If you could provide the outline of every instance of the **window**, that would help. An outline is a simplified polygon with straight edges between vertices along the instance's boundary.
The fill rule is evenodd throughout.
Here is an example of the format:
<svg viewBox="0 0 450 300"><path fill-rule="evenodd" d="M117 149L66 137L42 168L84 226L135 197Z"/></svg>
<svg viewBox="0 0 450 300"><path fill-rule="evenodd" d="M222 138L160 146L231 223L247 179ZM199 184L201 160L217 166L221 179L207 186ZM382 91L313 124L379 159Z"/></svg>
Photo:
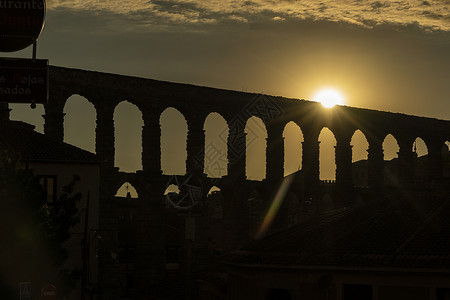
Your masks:
<svg viewBox="0 0 450 300"><path fill-rule="evenodd" d="M40 184L41 184L45 192L46 196L46 200L47 204L53 204L56 200L57 195L56 194L56 176L52 176L44 175L43 176L39 176L40 180Z"/></svg>

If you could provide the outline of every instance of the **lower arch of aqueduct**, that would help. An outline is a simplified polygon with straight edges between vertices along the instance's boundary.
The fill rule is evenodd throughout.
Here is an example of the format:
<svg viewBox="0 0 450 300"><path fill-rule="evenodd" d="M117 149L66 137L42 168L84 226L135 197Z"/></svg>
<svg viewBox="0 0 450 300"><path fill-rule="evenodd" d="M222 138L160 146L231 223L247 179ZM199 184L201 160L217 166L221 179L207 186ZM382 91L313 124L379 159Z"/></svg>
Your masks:
<svg viewBox="0 0 450 300"><path fill-rule="evenodd" d="M443 176L441 152L446 142L450 140L450 121L446 121L394 113L340 106L330 110L324 109L316 102L261 95L109 74L50 66L50 101L45 106L45 134L62 142L64 137L64 106L68 98L75 94L83 96L93 104L97 113L95 150L101 161L100 214L100 231L103 235L99 251L99 288L102 292L101 299L117 297L114 285L118 275L117 262L111 258L110 252L117 251L117 203L111 200L120 186L125 182L130 182L136 189L139 195L139 208L137 217L136 260L135 282L139 292L145 295L147 282L157 282L164 274L164 206L163 197L169 177L161 173L160 115L168 107L176 108L185 118L188 127L186 173L201 179L205 194L214 185L220 188L227 202L227 230L225 234L230 250L243 244L249 238L239 233L247 225L245 202L251 188L256 188L269 198L275 193L283 177L284 152L283 130L291 120L301 127L303 135L302 176L306 194L314 195L315 187L319 186L319 134L324 127L329 128L335 136L336 186L347 194L352 188L352 152L351 139L356 130L361 130L368 142L368 187L377 191L383 187L383 140L389 133L395 137L399 145L398 162L399 181L402 187L409 188L413 186L414 162L413 144L417 136L425 140L428 150L428 167L431 180L438 180ZM142 170L132 174L121 173L114 165L115 142L113 117L115 108L124 99L136 105L142 113L144 124L142 131ZM220 114L225 120L229 128L228 143L228 174L220 179L209 179L203 173L205 136L204 121L212 111ZM267 131L266 166L266 179L261 182L246 181L245 170L246 120L253 116L261 118Z"/></svg>

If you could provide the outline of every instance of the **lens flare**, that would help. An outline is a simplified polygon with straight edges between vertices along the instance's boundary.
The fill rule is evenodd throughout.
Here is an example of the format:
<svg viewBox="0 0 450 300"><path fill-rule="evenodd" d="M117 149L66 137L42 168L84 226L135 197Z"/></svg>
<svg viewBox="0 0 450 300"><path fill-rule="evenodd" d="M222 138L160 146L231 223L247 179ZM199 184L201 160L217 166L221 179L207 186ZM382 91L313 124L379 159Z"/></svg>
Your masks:
<svg viewBox="0 0 450 300"><path fill-rule="evenodd" d="M276 216L291 185L293 180L294 176L285 177L279 188L263 221L255 237L256 240L263 238L272 224Z"/></svg>

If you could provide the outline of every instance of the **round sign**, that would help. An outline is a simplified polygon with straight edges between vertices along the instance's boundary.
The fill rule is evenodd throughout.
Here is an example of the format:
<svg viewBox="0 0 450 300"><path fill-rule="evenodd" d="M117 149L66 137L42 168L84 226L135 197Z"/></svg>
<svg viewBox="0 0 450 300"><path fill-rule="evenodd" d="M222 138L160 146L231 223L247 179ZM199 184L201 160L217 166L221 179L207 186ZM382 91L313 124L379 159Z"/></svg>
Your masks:
<svg viewBox="0 0 450 300"><path fill-rule="evenodd" d="M29 46L33 43L33 40L38 38L44 25L45 15L45 0L17 0L13 1L0 1L0 52L9 52L21 50Z"/></svg>
<svg viewBox="0 0 450 300"><path fill-rule="evenodd" d="M41 299L44 300L52 300L56 299L56 295L57 291L56 287L53 285L49 284L45 286L44 286L41 291Z"/></svg>

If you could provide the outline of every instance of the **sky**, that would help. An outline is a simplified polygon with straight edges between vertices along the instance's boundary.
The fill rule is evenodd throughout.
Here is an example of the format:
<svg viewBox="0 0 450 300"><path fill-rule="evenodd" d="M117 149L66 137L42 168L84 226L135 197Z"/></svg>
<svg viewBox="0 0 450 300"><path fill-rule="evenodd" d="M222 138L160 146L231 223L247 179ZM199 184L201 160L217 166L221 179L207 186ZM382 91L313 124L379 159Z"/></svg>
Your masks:
<svg viewBox="0 0 450 300"><path fill-rule="evenodd" d="M417 115L450 120L450 0L422 1L411 0L385 1L350 0L332 1L256 0L252 1L216 0L212 1L196 0L107 0L48 0L45 27L38 41L38 58L47 58L53 65L144 77L161 80L312 100L316 93L325 88L333 88L343 94L345 105ZM37 125L37 130L42 130L42 106L32 111L27 105L12 105L12 118L26 120ZM126 127L133 109L124 108L120 122ZM2 56L31 57L31 47L22 51ZM86 106L73 104L70 112L82 114ZM85 138L79 129L68 141ZM298 162L292 160L290 167L293 171ZM294 136L296 128L292 127L290 135Z"/></svg>

